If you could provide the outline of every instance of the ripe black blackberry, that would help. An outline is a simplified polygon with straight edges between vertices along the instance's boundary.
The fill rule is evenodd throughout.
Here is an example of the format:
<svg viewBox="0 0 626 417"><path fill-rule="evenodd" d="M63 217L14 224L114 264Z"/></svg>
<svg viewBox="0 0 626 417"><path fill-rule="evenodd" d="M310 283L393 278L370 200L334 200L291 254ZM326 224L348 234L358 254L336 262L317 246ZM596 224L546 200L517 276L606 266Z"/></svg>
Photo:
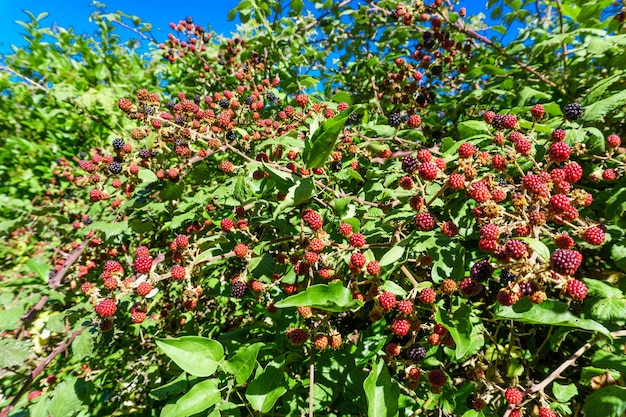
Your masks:
<svg viewBox="0 0 626 417"><path fill-rule="evenodd" d="M389 125L393 127L397 127L401 124L402 120L400 113L392 113L388 115L388 121Z"/></svg>
<svg viewBox="0 0 626 417"><path fill-rule="evenodd" d="M493 266L489 262L489 261L485 259L475 263L472 267L470 271L470 276L474 279L478 281L483 281L491 278L494 270Z"/></svg>
<svg viewBox="0 0 626 417"><path fill-rule="evenodd" d="M566 119L571 121L579 119L583 114L583 109L581 105L577 103L572 103L567 105L566 105L563 111L564 114Z"/></svg>
<svg viewBox="0 0 626 417"><path fill-rule="evenodd" d="M231 289L231 296L238 298L239 298L243 297L247 290L247 285L245 282L241 281L236 281L233 285Z"/></svg>
<svg viewBox="0 0 626 417"><path fill-rule="evenodd" d="M190 16L188 16L185 18L185 22L189 24L192 24L193 22L193 18Z"/></svg>
<svg viewBox="0 0 626 417"><path fill-rule="evenodd" d="M113 174L117 174L121 173L122 169L122 165L118 162L114 161L110 163L108 167L109 171Z"/></svg>
<svg viewBox="0 0 626 417"><path fill-rule="evenodd" d="M500 277L500 282L503 286L507 286L510 282L514 282L517 278L517 276L509 271L508 269L502 269Z"/></svg>
<svg viewBox="0 0 626 417"><path fill-rule="evenodd" d="M357 114L358 113L351 113L348 118L347 121L348 124L355 124L359 122L362 116Z"/></svg>
<svg viewBox="0 0 626 417"><path fill-rule="evenodd" d="M220 108L221 107L225 109L229 107L230 103L229 99L223 98L219 101Z"/></svg>
<svg viewBox="0 0 626 417"><path fill-rule="evenodd" d="M433 48L434 47L436 42L434 38L429 38L424 40L424 45L425 49L429 50Z"/></svg>
<svg viewBox="0 0 626 417"><path fill-rule="evenodd" d="M121 150L124 147L125 143L123 139L121 138L115 138L112 143L114 149L117 151Z"/></svg>
<svg viewBox="0 0 626 417"><path fill-rule="evenodd" d="M342 168L342 161L333 161L330 163L330 167L331 171L336 172L340 171Z"/></svg>
<svg viewBox="0 0 626 417"><path fill-rule="evenodd" d="M176 139L175 142L175 146L187 146L184 140L180 139Z"/></svg>
<svg viewBox="0 0 626 417"><path fill-rule="evenodd" d="M407 349L407 357L411 360L416 361L420 361L424 359L426 355L426 351L425 348L420 345L414 344Z"/></svg>
<svg viewBox="0 0 626 417"><path fill-rule="evenodd" d="M166 107L170 109L174 108L174 107L176 104L176 102L172 100L171 100L166 103Z"/></svg>
<svg viewBox="0 0 626 417"><path fill-rule="evenodd" d="M250 105L253 103L253 99L252 96L248 96L244 101L245 104L249 106Z"/></svg>
<svg viewBox="0 0 626 417"><path fill-rule="evenodd" d="M228 141L232 141L236 139L236 133L233 131L228 131L226 134L226 138Z"/></svg>
<svg viewBox="0 0 626 417"><path fill-rule="evenodd" d="M143 148L138 151L138 154L140 158L146 160L150 158L151 156L151 152L147 149Z"/></svg>
<svg viewBox="0 0 626 417"><path fill-rule="evenodd" d="M440 65L436 65L431 68L431 74L435 76L439 76L442 74L443 70L442 66Z"/></svg>
<svg viewBox="0 0 626 417"><path fill-rule="evenodd" d="M504 120L504 115L500 114L496 114L493 118L491 124L496 130L500 130L504 128L503 124Z"/></svg>
<svg viewBox="0 0 626 417"><path fill-rule="evenodd" d="M273 92L268 92L266 96L267 100L270 101L275 101L277 97L276 96Z"/></svg>
<svg viewBox="0 0 626 417"><path fill-rule="evenodd" d="M193 98L193 100L195 104L199 104L201 100L201 98L199 94L195 94Z"/></svg>
<svg viewBox="0 0 626 417"><path fill-rule="evenodd" d="M185 122L185 118L182 116L176 116L174 120L176 124L181 125L183 125Z"/></svg>
<svg viewBox="0 0 626 417"><path fill-rule="evenodd" d="M532 295L536 290L536 286L530 281L521 281L519 284L520 291L523 295L528 296Z"/></svg>
<svg viewBox="0 0 626 417"><path fill-rule="evenodd" d="M145 105L144 112L144 113L151 116L154 115L154 109L152 107L146 106Z"/></svg>
<svg viewBox="0 0 626 417"><path fill-rule="evenodd" d="M87 218L83 220L83 222L85 225L89 225L92 224L93 220L92 221L91 217L87 217Z"/></svg>
<svg viewBox="0 0 626 417"><path fill-rule="evenodd" d="M419 165L419 160L415 157L408 155L403 158L402 163L402 170L408 174L411 174L417 170Z"/></svg>

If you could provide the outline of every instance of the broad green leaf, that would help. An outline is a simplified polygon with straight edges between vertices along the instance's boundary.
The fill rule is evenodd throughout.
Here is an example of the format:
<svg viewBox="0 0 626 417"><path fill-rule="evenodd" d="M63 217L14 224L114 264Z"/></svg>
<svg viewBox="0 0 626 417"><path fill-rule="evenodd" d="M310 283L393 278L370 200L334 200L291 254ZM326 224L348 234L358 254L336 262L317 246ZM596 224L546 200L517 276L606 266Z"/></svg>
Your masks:
<svg viewBox="0 0 626 417"><path fill-rule="evenodd" d="M456 345L455 352L456 359L460 359L465 356L472 346L472 333L473 329L470 320L471 308L466 304L464 304L451 314L442 309L437 309L436 316L437 322L441 323L448 330Z"/></svg>
<svg viewBox="0 0 626 417"><path fill-rule="evenodd" d="M262 343L256 343L251 345L240 348L234 356L228 360L224 362L224 369L229 373L235 376L236 382L241 385L245 383L252 373L256 364L256 360L260 349L263 345Z"/></svg>
<svg viewBox="0 0 626 417"><path fill-rule="evenodd" d="M243 204L247 200L248 192L248 186L247 182L250 179L246 177L243 170L241 170L239 175L238 175L233 195L236 200Z"/></svg>
<svg viewBox="0 0 626 417"><path fill-rule="evenodd" d="M287 389L282 382L283 378L283 371L286 359L282 356L269 363L263 371L259 372L255 378L249 383L245 393L246 398L250 403L253 409L257 410L263 413L271 411L274 405L279 398L287 392Z"/></svg>
<svg viewBox="0 0 626 417"><path fill-rule="evenodd" d="M97 221L88 226L85 230L86 233L92 230L97 230L105 233L106 239L109 239L114 236L117 236L124 233L128 228L128 221L117 222Z"/></svg>
<svg viewBox="0 0 626 417"><path fill-rule="evenodd" d="M626 318L623 313L626 311L626 299L622 298L607 297L597 300L591 307L591 316L601 321L616 322L623 322Z"/></svg>
<svg viewBox="0 0 626 417"><path fill-rule="evenodd" d="M349 105L352 105L352 99L349 93L344 91L340 91L332 96L331 99L335 102L339 103L341 102L345 102Z"/></svg>
<svg viewBox="0 0 626 417"><path fill-rule="evenodd" d="M606 282L601 281L596 279L588 279L582 279L587 286L589 291L589 295L596 297L609 298L620 298L625 296L620 289Z"/></svg>
<svg viewBox="0 0 626 417"><path fill-rule="evenodd" d="M78 396L76 386L78 381L74 378L70 377L57 385L54 390L54 395L49 405L48 412L54 417L69 417L74 415L80 410L78 410L82 402Z"/></svg>
<svg viewBox="0 0 626 417"><path fill-rule="evenodd" d="M407 291L405 290L399 285L391 280L387 280L379 287L381 291L383 291L390 292L400 297L404 297L407 295Z"/></svg>
<svg viewBox="0 0 626 417"><path fill-rule="evenodd" d="M584 414L591 416L614 417L622 417L626 409L626 388L616 385L611 385L600 389L587 396L583 408Z"/></svg>
<svg viewBox="0 0 626 417"><path fill-rule="evenodd" d="M406 239L400 242L399 242L386 252L380 260L378 264L382 267L395 263L403 257L405 253L406 246L408 242Z"/></svg>
<svg viewBox="0 0 626 417"><path fill-rule="evenodd" d="M175 404L169 404L161 410L160 417L184 417L193 415L201 412L216 404L221 398L217 380L213 379L207 379L195 385L183 396L177 400Z"/></svg>
<svg viewBox="0 0 626 417"><path fill-rule="evenodd" d="M575 384L562 385L554 382L552 386L552 391L556 399L560 402L568 402L572 398L578 394L578 390Z"/></svg>
<svg viewBox="0 0 626 417"><path fill-rule="evenodd" d="M576 316L568 310L568 304L552 300L547 300L540 304L534 304L525 297L512 306L503 306L497 303L493 311L494 317L498 319L510 319L526 323L544 325L548 325L572 327L592 331L596 331L610 337L610 331L605 327L599 323L593 320L580 318Z"/></svg>
<svg viewBox="0 0 626 417"><path fill-rule="evenodd" d="M621 372L622 374L626 374L626 359L623 355L617 355L613 353L600 350L593 355L592 361L592 365L599 368L605 368L615 370Z"/></svg>
<svg viewBox="0 0 626 417"><path fill-rule="evenodd" d="M150 397L156 400L161 401L165 400L169 396L182 393L187 390L188 383L186 374L182 373L175 378L171 381L165 384L151 390L149 394Z"/></svg>
<svg viewBox="0 0 626 417"><path fill-rule="evenodd" d="M611 257L615 262L618 268L623 269L621 270L626 271L626 244L614 244L611 249Z"/></svg>
<svg viewBox="0 0 626 417"><path fill-rule="evenodd" d="M158 181L158 177L156 175L152 170L145 168L141 168L138 173L138 178L140 178L143 182L150 183Z"/></svg>
<svg viewBox="0 0 626 417"><path fill-rule="evenodd" d="M354 112L355 108L351 107L332 118L327 120L316 130L311 138L305 142L305 147L302 156L304 163L308 169L322 167L326 162L330 154L334 148L340 133L341 133L349 116Z"/></svg>
<svg viewBox="0 0 626 417"><path fill-rule="evenodd" d="M391 417L398 416L398 411L399 387L392 381L387 367L382 359L372 363L372 370L364 382L363 386L365 393L368 406L368 417Z"/></svg>
<svg viewBox="0 0 626 417"><path fill-rule="evenodd" d="M587 106L583 120L586 121L593 121L604 120L605 115L613 111L626 105L626 91L623 90L605 99L597 101Z"/></svg>
<svg viewBox="0 0 626 417"><path fill-rule="evenodd" d="M479 120L467 120L469 121L464 121L458 124L458 129L460 136L464 138L468 138L474 136L478 134L488 134L490 130L486 122Z"/></svg>
<svg viewBox="0 0 626 417"><path fill-rule="evenodd" d="M73 357L79 359L90 357L94 354L94 334L87 329L75 338L75 339L71 345Z"/></svg>
<svg viewBox="0 0 626 417"><path fill-rule="evenodd" d="M342 312L350 310L360 306L362 302L353 299L351 291L343 286L342 282L335 282L327 284L321 284L313 285L303 292L288 297L274 304L278 308L283 308L305 306L333 312Z"/></svg>
<svg viewBox="0 0 626 417"><path fill-rule="evenodd" d="M21 323L21 317L24 315L25 311L23 306L19 305L18 306L6 309L0 310L0 330L13 330L19 327ZM36 283L39 283L38 279Z"/></svg>
<svg viewBox="0 0 626 417"><path fill-rule="evenodd" d="M43 283L47 282L50 269L48 265L44 263L38 261L34 259L29 259L26 263L26 265L30 271L36 274L40 278Z"/></svg>
<svg viewBox="0 0 626 417"><path fill-rule="evenodd" d="M214 340L197 336L184 336L179 338L161 339L156 340L157 346L184 371L192 375L202 377L207 377L213 374L217 369L219 362L223 360L224 356L224 350L221 344Z"/></svg>
<svg viewBox="0 0 626 417"><path fill-rule="evenodd" d="M277 207L273 214L275 219L284 212L287 207L297 206L309 200L313 195L315 189L314 180L309 177L300 180L290 187L284 200Z"/></svg>
<svg viewBox="0 0 626 417"><path fill-rule="evenodd" d="M15 366L20 366L24 365L24 361L29 352L29 350L31 343L25 341L8 338L0 339L0 368L9 368Z"/></svg>

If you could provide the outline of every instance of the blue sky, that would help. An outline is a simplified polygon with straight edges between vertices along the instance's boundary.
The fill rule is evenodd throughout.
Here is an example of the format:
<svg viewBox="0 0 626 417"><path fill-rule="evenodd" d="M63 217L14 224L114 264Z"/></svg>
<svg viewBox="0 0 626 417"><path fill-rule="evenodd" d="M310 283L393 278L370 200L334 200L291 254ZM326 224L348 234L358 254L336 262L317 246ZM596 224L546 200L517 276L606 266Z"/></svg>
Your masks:
<svg viewBox="0 0 626 417"><path fill-rule="evenodd" d="M120 10L128 14L138 16L145 22L150 22L153 26L155 36L160 39L164 38L168 32L168 25L170 21L177 21L190 15L194 17L194 22L205 26L210 25L214 31L228 35L236 30L236 22L228 22L227 17L228 12L238 4L238 0L208 0L203 2L151 0L152 1L102 0L108 11ZM24 44L21 34L23 29L13 22L17 20L28 21L28 17L22 10L28 10L37 15L43 12L49 12L49 16L42 22L43 26L51 26L55 24L66 28L72 26L77 33L93 33L94 27L89 21L89 15L96 9L90 6L92 0L0 0L0 54L11 53L10 45L14 44L19 46ZM486 0L462 0L459 6L465 6L470 14L485 12ZM162 29L161 36L156 29Z"/></svg>

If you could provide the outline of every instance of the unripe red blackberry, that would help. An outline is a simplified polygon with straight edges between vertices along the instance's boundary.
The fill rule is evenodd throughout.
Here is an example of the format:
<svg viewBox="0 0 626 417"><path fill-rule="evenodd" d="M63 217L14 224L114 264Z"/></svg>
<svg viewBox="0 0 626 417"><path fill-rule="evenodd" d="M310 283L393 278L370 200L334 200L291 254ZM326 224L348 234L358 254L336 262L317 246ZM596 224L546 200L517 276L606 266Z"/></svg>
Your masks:
<svg viewBox="0 0 626 417"><path fill-rule="evenodd" d="M351 255L350 261L351 267L355 268L356 269L361 269L364 265L365 267L366 261L365 256L361 253L360 252L356 252Z"/></svg>
<svg viewBox="0 0 626 417"><path fill-rule="evenodd" d="M390 292L383 292L383 293L379 295L378 299L381 307L386 310L390 310L394 308L396 304L396 295Z"/></svg>
<svg viewBox="0 0 626 417"><path fill-rule="evenodd" d="M302 345L306 342L308 338L308 334L305 329L295 328L291 328L287 330L286 335L290 343L297 346Z"/></svg>
<svg viewBox="0 0 626 417"><path fill-rule="evenodd" d="M415 114L410 116L409 117L407 123L409 127L413 128L417 128L421 123L421 118L419 115Z"/></svg>
<svg viewBox="0 0 626 417"><path fill-rule="evenodd" d="M575 300L582 300L586 297L588 290L587 286L581 281L576 279L572 279L567 282L566 292L569 296Z"/></svg>
<svg viewBox="0 0 626 417"><path fill-rule="evenodd" d="M515 150L520 154L526 156L530 154L532 149L532 145L531 142L525 139L519 139L515 144Z"/></svg>
<svg viewBox="0 0 626 417"><path fill-rule="evenodd" d="M393 357L395 357L399 355L401 351L401 347L398 344L394 343L390 343L386 345L384 349L388 356Z"/></svg>
<svg viewBox="0 0 626 417"><path fill-rule="evenodd" d="M498 293L496 299L499 304L506 306L510 306L516 303L519 299L519 295L510 289L508 288L502 288Z"/></svg>
<svg viewBox="0 0 626 417"><path fill-rule="evenodd" d="M566 234L561 234L554 239L554 242L557 248L564 249L571 249L575 244L574 239L570 236Z"/></svg>
<svg viewBox="0 0 626 417"><path fill-rule="evenodd" d="M145 274L150 272L152 265L153 259L149 256L140 256L135 259L134 264L134 268L137 273L141 274Z"/></svg>
<svg viewBox="0 0 626 417"><path fill-rule="evenodd" d="M233 229L234 225L234 221L233 220L228 218L224 218L220 223L220 225L221 229L225 232L229 232Z"/></svg>
<svg viewBox="0 0 626 417"><path fill-rule="evenodd" d="M414 183L413 179L409 176L404 176L399 180L399 184L402 189L409 190L413 188L414 187Z"/></svg>
<svg viewBox="0 0 626 417"><path fill-rule="evenodd" d="M372 261L367 263L366 269L369 275L375 276L379 275L380 271L380 266L378 262L376 261Z"/></svg>
<svg viewBox="0 0 626 417"><path fill-rule="evenodd" d="M488 223L486 224L485 224L480 228L479 233L483 239L497 239L499 236L499 230L497 226L493 224L489 223Z"/></svg>
<svg viewBox="0 0 626 417"><path fill-rule="evenodd" d="M573 275L576 271L580 265L582 261L582 256L579 251L564 249L557 249L552 255L550 261L552 267L555 272L567 275Z"/></svg>
<svg viewBox="0 0 626 417"><path fill-rule="evenodd" d="M535 122L539 121L544 115L545 113L545 107L540 104L536 104L531 108L531 112L532 120Z"/></svg>
<svg viewBox="0 0 626 417"><path fill-rule="evenodd" d="M616 148L620 146L621 142L621 138L617 135L616 134L612 134L608 136L606 140L606 144L608 148Z"/></svg>
<svg viewBox="0 0 626 417"><path fill-rule="evenodd" d="M397 307L398 311L406 315L411 315L414 309L414 308L412 300L408 299L404 299L406 300L402 300L397 303Z"/></svg>
<svg viewBox="0 0 626 417"><path fill-rule="evenodd" d="M443 235L449 237L453 237L457 235L459 231L459 228L451 221L446 221L448 222L444 222L441 226L441 231Z"/></svg>
<svg viewBox="0 0 626 417"><path fill-rule="evenodd" d="M421 163L430 162L432 161L432 155L430 151L426 149L422 149L417 152L417 158Z"/></svg>
<svg viewBox="0 0 626 417"><path fill-rule="evenodd" d="M351 237L349 236L353 233L353 229L352 226L348 223L344 223L346 222L342 223L341 223L339 227L339 232L342 236L347 237Z"/></svg>
<svg viewBox="0 0 626 417"><path fill-rule="evenodd" d="M238 243L234 248L234 252L236 256L240 258L243 258L247 255L248 251L248 246L242 243Z"/></svg>
<svg viewBox="0 0 626 417"><path fill-rule="evenodd" d="M474 154L476 150L473 144L469 143L470 142L465 142L459 147L458 152L460 158L468 158L474 155Z"/></svg>
<svg viewBox="0 0 626 417"><path fill-rule="evenodd" d="M320 215L316 212L310 209L306 209L303 213L302 217L304 221L311 229L315 231L320 229L323 225L323 221Z"/></svg>
<svg viewBox="0 0 626 417"><path fill-rule="evenodd" d="M176 280L183 280L186 274L186 270L185 267L178 265L174 265L171 270L171 274L172 278Z"/></svg>
<svg viewBox="0 0 626 417"><path fill-rule="evenodd" d="M318 334L313 338L312 342L313 346L317 349L321 351L325 350L328 346L329 340L327 336L322 334Z"/></svg>
<svg viewBox="0 0 626 417"><path fill-rule="evenodd" d="M521 241L517 240L511 240L506 243L506 251L507 255L514 259L518 260L524 258L527 254L527 248L525 244Z"/></svg>
<svg viewBox="0 0 626 417"><path fill-rule="evenodd" d="M448 179L448 182L450 186L450 188L457 190L463 189L465 186L465 179L462 175L458 174L454 173L456 174L451 174Z"/></svg>
<svg viewBox="0 0 626 417"><path fill-rule="evenodd" d="M420 293L419 297L420 301L426 304L431 304L435 302L436 300L436 295L435 291L431 288L424 288Z"/></svg>
<svg viewBox="0 0 626 417"><path fill-rule="evenodd" d="M603 229L599 227L593 227L586 229L582 236L584 240L588 243L592 245L600 245L604 242L605 238L605 233Z"/></svg>
<svg viewBox="0 0 626 417"><path fill-rule="evenodd" d="M102 317L109 317L114 315L117 309L116 301L112 299L105 299L96 304L94 309L97 314Z"/></svg>
<svg viewBox="0 0 626 417"><path fill-rule="evenodd" d="M573 183L579 182L583 174L583 170L581 166L575 162L571 162L564 165L563 169L566 175L566 181Z"/></svg>
<svg viewBox="0 0 626 417"><path fill-rule="evenodd" d="M415 223L419 230L424 231L428 231L433 229L435 225L435 219L430 213L426 212L421 212L416 215L415 219Z"/></svg>
<svg viewBox="0 0 626 417"><path fill-rule="evenodd" d="M411 326L407 319L403 318L397 318L393 320L392 327L392 332L396 335L402 337L407 335L410 330Z"/></svg>
<svg viewBox="0 0 626 417"><path fill-rule="evenodd" d="M436 179L438 171L437 165L433 164L435 163L426 162L419 165L418 169L419 173L419 175L422 179L430 181Z"/></svg>
<svg viewBox="0 0 626 417"><path fill-rule="evenodd" d="M136 289L137 295L144 297L149 294L152 290L152 285L148 282L144 281L139 284Z"/></svg>
<svg viewBox="0 0 626 417"><path fill-rule="evenodd" d="M131 315L131 320L136 324L142 323L146 319L147 315L147 312L145 311L145 307L136 304L131 307L130 313Z"/></svg>
<svg viewBox="0 0 626 417"><path fill-rule="evenodd" d="M325 246L324 242L320 239L318 238L314 238L316 239L311 240L309 244L309 248L310 250L318 253L322 252Z"/></svg>
<svg viewBox="0 0 626 417"><path fill-rule="evenodd" d="M424 204L424 200L422 196L418 194L414 194L411 198L410 197L409 204L413 210L418 211L421 209Z"/></svg>
<svg viewBox="0 0 626 417"><path fill-rule="evenodd" d="M457 286L456 281L455 281L451 279L445 279L442 283L440 288L442 293L447 294L452 294L457 290Z"/></svg>
<svg viewBox="0 0 626 417"><path fill-rule="evenodd" d="M486 123L491 124L496 116L496 113L492 111L488 111L484 113L483 118Z"/></svg>
<svg viewBox="0 0 626 417"><path fill-rule="evenodd" d="M356 248L359 248L365 245L366 243L365 237L360 233L354 233L349 237L350 245Z"/></svg>
<svg viewBox="0 0 626 417"><path fill-rule="evenodd" d="M504 396L505 396L505 400L510 404L518 404L522 402L523 398L523 393L515 388L509 388L506 389Z"/></svg>
<svg viewBox="0 0 626 417"><path fill-rule="evenodd" d="M552 209L558 211L562 211L566 210L570 207L570 203L569 199L566 195L562 194L556 194L551 197L550 196L549 204Z"/></svg>
<svg viewBox="0 0 626 417"><path fill-rule="evenodd" d="M557 414L551 409L547 407L543 407L539 409L539 417L557 417Z"/></svg>
<svg viewBox="0 0 626 417"><path fill-rule="evenodd" d="M479 248L483 251L489 253L491 253L497 248L498 244L497 240L493 239L480 239L478 243Z"/></svg>
<svg viewBox="0 0 626 417"><path fill-rule="evenodd" d="M551 134L551 139L555 142L559 142L563 141L566 137L566 131L560 128L556 128Z"/></svg>
<svg viewBox="0 0 626 417"><path fill-rule="evenodd" d="M617 174L615 170L612 168L608 168L602 172L602 178L606 181L613 181L617 178Z"/></svg>
<svg viewBox="0 0 626 417"><path fill-rule="evenodd" d="M129 99L125 98L121 98L118 102L118 106L120 109L121 110L125 112L129 112L132 108L132 103Z"/></svg>
<svg viewBox="0 0 626 417"><path fill-rule="evenodd" d="M503 128L506 129L514 129L516 126L518 121L516 116L509 114L505 114L507 115L503 115L501 122Z"/></svg>
<svg viewBox="0 0 626 417"><path fill-rule="evenodd" d="M565 161L569 159L571 151L569 146L564 142L554 142L550 147L548 151L551 159L556 162L560 163Z"/></svg>
<svg viewBox="0 0 626 417"><path fill-rule="evenodd" d="M134 252L135 257L149 257L150 255L149 249L145 246L140 246L135 249L135 254Z"/></svg>

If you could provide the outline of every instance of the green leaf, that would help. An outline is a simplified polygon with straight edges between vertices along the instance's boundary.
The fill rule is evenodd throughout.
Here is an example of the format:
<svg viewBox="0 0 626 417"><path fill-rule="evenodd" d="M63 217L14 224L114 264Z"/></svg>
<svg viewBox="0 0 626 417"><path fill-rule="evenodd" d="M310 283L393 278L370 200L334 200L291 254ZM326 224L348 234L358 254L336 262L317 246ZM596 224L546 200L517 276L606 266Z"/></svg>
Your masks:
<svg viewBox="0 0 626 417"><path fill-rule="evenodd" d="M75 339L71 345L72 353L74 358L78 359L82 359L87 357L91 357L94 353L94 335L87 329L75 338Z"/></svg>
<svg viewBox="0 0 626 417"><path fill-rule="evenodd" d="M555 397L558 401L563 403L568 402L572 398L578 394L578 390L575 384L562 385L554 382L552 386L552 391Z"/></svg>
<svg viewBox="0 0 626 417"><path fill-rule="evenodd" d="M615 385L611 385L598 390L587 396L583 408L584 414L591 416L614 417L621 417L626 411L626 388Z"/></svg>
<svg viewBox="0 0 626 417"><path fill-rule="evenodd" d="M30 343L25 341L8 338L0 339L0 368L7 368L15 366L24 366L24 361L29 352Z"/></svg>
<svg viewBox="0 0 626 417"><path fill-rule="evenodd" d="M377 362L373 362L372 370L364 382L363 386L365 393L368 406L368 417L393 417L398 415L399 387L392 381L387 367L382 359Z"/></svg>
<svg viewBox="0 0 626 417"><path fill-rule="evenodd" d="M207 379L195 385L183 396L177 400L175 404L169 404L162 409L160 417L181 417L190 416L201 412L216 404L221 398L217 380L213 379Z"/></svg>
<svg viewBox="0 0 626 417"><path fill-rule="evenodd" d="M25 311L23 306L19 305L18 306L6 309L0 310L0 330L12 330L16 329L20 326L21 322L21 317L24 315Z"/></svg>
<svg viewBox="0 0 626 417"><path fill-rule="evenodd" d="M34 273L40 278L43 283L47 282L50 268L47 264L40 262L34 259L29 259L26 263L27 268Z"/></svg>
<svg viewBox="0 0 626 417"><path fill-rule="evenodd" d="M146 168L143 168L139 170L138 174L138 178L142 180L143 182L150 183L157 181L158 181L158 178L155 173L151 170Z"/></svg>
<svg viewBox="0 0 626 417"><path fill-rule="evenodd" d="M184 371L195 376L206 377L212 375L217 369L219 362L223 360L224 356L224 350L221 344L214 340L197 336L184 336L179 338L161 339L156 340L157 346Z"/></svg>
<svg viewBox="0 0 626 417"><path fill-rule="evenodd" d="M443 325L448 330L456 345L455 352L456 359L462 359L472 347L472 334L473 328L470 319L471 308L467 304L463 304L451 315L442 309L437 309L436 316L437 321Z"/></svg>
<svg viewBox="0 0 626 417"><path fill-rule="evenodd" d="M333 312L342 312L347 311L362 305L362 302L353 299L351 291L343 286L342 282L335 282L327 284L321 284L313 285L303 292L288 297L274 304L278 308L283 308L305 306Z"/></svg>
<svg viewBox="0 0 626 417"><path fill-rule="evenodd" d="M378 264L382 267L395 263L403 257L405 253L406 247L408 243L408 239L406 239L400 242L399 242L386 252L380 260Z"/></svg>
<svg viewBox="0 0 626 417"><path fill-rule="evenodd" d="M348 117L354 112L355 108L354 106L345 110L334 117L325 121L314 133L312 137L305 142L305 147L302 156L304 163L308 169L322 167L326 162L330 154L334 148L340 133L342 132Z"/></svg>
<svg viewBox="0 0 626 417"><path fill-rule="evenodd" d="M606 336L610 337L610 333L608 329L597 322L593 320L579 318L569 311L566 303L551 300L547 300L540 304L534 304L525 297L512 306L503 306L497 303L494 309L493 314L496 319L510 319L525 323L545 325L564 326L599 332Z"/></svg>
<svg viewBox="0 0 626 417"><path fill-rule="evenodd" d="M352 99L349 93L344 91L340 91L332 96L331 100L337 103L344 102L345 102L349 105L352 105Z"/></svg>
<svg viewBox="0 0 626 417"><path fill-rule="evenodd" d="M614 110L626 105L626 90L623 90L603 100L597 101L587 106L583 121L593 121L604 120L604 116L608 113L613 112Z"/></svg>
<svg viewBox="0 0 626 417"><path fill-rule="evenodd" d="M54 417L67 417L75 415L83 401L78 397L76 388L77 380L70 377L57 385L54 390L54 396L50 402L48 412Z"/></svg>
<svg viewBox="0 0 626 417"><path fill-rule="evenodd" d="M247 181L250 181L245 175L243 170L241 170L238 176L233 194L234 198L242 204L246 202L248 193L248 186Z"/></svg>
<svg viewBox="0 0 626 417"><path fill-rule="evenodd" d="M290 187L284 200L277 207L273 214L275 219L284 212L286 208L296 206L306 202L311 198L315 189L313 178L308 177L300 180Z"/></svg>
<svg viewBox="0 0 626 417"><path fill-rule="evenodd" d="M461 137L466 138L480 134L489 134L490 131L487 123L481 120L467 120L469 121L464 121L458 124L458 130Z"/></svg>
<svg viewBox="0 0 626 417"><path fill-rule="evenodd" d="M256 360L260 349L263 345L263 343L257 343L240 348L235 355L224 363L224 369L229 373L235 376L236 382L240 385L245 383L252 373L256 364Z"/></svg>
<svg viewBox="0 0 626 417"><path fill-rule="evenodd" d="M86 233L92 230L97 230L105 233L106 239L109 239L114 236L117 236L125 232L128 228L128 221L117 222L97 221L88 226L85 230Z"/></svg>
<svg viewBox="0 0 626 417"><path fill-rule="evenodd" d="M600 368L605 368L615 370L621 372L622 374L626 374L626 361L623 355L616 355L613 353L600 350L593 355L592 362L593 366Z"/></svg>
<svg viewBox="0 0 626 417"><path fill-rule="evenodd" d="M535 252L546 262L550 259L550 251L548 247L538 239L526 237L520 237L516 239L527 243L532 249Z"/></svg>
<svg viewBox="0 0 626 417"><path fill-rule="evenodd" d="M620 298L609 297L600 299L591 306L591 316L601 321L616 322L623 322L625 318L624 313L626 310L626 299Z"/></svg>
<svg viewBox="0 0 626 417"><path fill-rule="evenodd" d="M603 298L618 298L625 297L621 290L606 282L601 281L596 279L586 279L586 278L582 280L587 286L589 295L596 297Z"/></svg>
<svg viewBox="0 0 626 417"><path fill-rule="evenodd" d="M249 383L245 393L246 398L250 403L253 409L257 410L263 413L267 413L271 410L278 399L287 392L287 388L282 384L285 361L284 355L275 360L271 361L262 372L258 373L254 380Z"/></svg>
<svg viewBox="0 0 626 417"><path fill-rule="evenodd" d="M149 394L150 397L156 400L161 401L165 400L169 396L182 393L187 390L188 383L186 374L181 373L171 381L165 384L151 390Z"/></svg>

